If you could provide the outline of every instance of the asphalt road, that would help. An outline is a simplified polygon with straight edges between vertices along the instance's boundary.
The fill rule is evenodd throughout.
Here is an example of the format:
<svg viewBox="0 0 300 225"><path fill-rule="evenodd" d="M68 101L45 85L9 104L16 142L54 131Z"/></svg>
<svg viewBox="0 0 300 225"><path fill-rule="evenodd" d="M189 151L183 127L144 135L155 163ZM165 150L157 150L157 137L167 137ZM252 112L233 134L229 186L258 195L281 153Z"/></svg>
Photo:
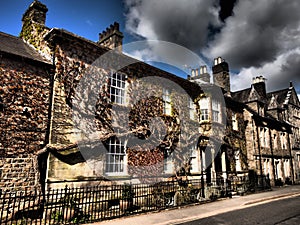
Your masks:
<svg viewBox="0 0 300 225"><path fill-rule="evenodd" d="M257 205L243 209L229 212L210 217L188 222L184 223L180 223L180 225L252 225L256 224L269 225L300 225L300 196L279 200L273 201L268 203Z"/></svg>

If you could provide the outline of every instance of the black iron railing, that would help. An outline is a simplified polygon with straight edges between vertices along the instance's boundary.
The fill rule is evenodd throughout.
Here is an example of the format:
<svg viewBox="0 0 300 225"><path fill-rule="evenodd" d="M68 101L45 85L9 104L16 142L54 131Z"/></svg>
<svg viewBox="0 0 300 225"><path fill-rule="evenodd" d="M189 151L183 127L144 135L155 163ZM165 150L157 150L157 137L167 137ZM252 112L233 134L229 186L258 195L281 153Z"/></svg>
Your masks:
<svg viewBox="0 0 300 225"><path fill-rule="evenodd" d="M201 184L201 180L189 180L187 181L170 181L151 184L104 185L91 187L73 188L66 187L62 189L49 189L44 195L38 191L14 191L0 193L0 214L1 224L21 225L24 224L76 224L93 222L120 217L128 215L160 210L194 203L198 203L205 200L226 196L227 190L231 190L229 186L220 181L214 181L213 184L222 184L221 186L211 185L206 186L204 190Z"/></svg>

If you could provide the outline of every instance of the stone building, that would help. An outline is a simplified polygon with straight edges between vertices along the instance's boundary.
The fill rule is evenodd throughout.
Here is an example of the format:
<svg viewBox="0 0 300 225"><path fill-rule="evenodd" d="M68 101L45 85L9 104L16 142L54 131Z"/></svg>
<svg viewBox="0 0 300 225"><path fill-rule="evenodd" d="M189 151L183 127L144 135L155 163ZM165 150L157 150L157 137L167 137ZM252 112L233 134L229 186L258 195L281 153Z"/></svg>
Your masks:
<svg viewBox="0 0 300 225"><path fill-rule="evenodd" d="M0 92L1 139L0 146L0 179L4 189L37 185L38 181L45 189L45 184L52 187L89 185L122 180L133 182L150 182L182 176L192 179L205 178L206 183L213 184L237 177L247 177L251 174L268 175L273 185L281 181L299 179L299 114L299 101L292 85L284 90L267 93L263 77L254 78L251 88L236 92L230 92L229 64L219 57L214 60L212 80L205 66L192 70L188 79L184 79L122 54L122 33L119 29L119 25L115 23L99 34L99 42L93 42L63 29L49 28L45 26L47 7L38 1L34 1L23 15L23 26L19 37L14 37L0 32L1 81Z"/></svg>
<svg viewBox="0 0 300 225"><path fill-rule="evenodd" d="M29 187L38 185L38 167L36 153L48 143L49 135L49 111L51 91L51 84L52 64L45 59L32 48L25 43L21 38L16 37L0 32L0 58L1 62L0 67L0 134L0 186L4 188Z"/></svg>

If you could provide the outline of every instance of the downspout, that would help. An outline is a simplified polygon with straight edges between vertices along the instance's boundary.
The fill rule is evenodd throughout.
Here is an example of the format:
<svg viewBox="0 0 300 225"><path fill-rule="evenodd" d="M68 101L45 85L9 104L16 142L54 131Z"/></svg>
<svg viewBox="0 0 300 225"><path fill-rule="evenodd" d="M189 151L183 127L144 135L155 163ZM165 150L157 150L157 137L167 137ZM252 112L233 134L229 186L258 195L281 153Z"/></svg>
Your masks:
<svg viewBox="0 0 300 225"><path fill-rule="evenodd" d="M267 129L269 130L269 137L270 137L269 139L270 143L270 147L272 158L271 157L272 163L272 170L274 181L274 185L275 183L275 166L274 155L274 151L273 153L274 149L273 148L272 137L273 139L271 129Z"/></svg>
<svg viewBox="0 0 300 225"><path fill-rule="evenodd" d="M52 133L53 121L54 100L55 78L56 71L54 70L56 69L55 62L55 54L56 44L54 44L53 48L52 65L52 69L53 69L51 78L50 82L51 81L50 85L51 89L49 102L50 102L49 106L48 117L48 130L47 128L48 133L47 138L47 142L46 146L51 144ZM47 189L47 182L46 182L48 179L49 159L50 155L48 151L45 152L45 157L46 165L45 169L44 186L44 194Z"/></svg>
<svg viewBox="0 0 300 225"><path fill-rule="evenodd" d="M48 129L49 133L48 140L48 144L51 144L52 131L53 119L54 101L54 91L55 75L56 71L54 70L56 69L55 62L55 54L56 44L54 44L53 49L52 65L53 67L53 75L52 77L50 86L51 86L50 102L49 109L49 115L48 113L49 119L49 125Z"/></svg>
<svg viewBox="0 0 300 225"><path fill-rule="evenodd" d="M295 181L294 178L294 173L293 160L292 151L290 138L290 134L288 133L287 132L288 138L288 145L290 156L290 163L292 175L292 183L293 185Z"/></svg>
<svg viewBox="0 0 300 225"><path fill-rule="evenodd" d="M261 148L259 134L259 130L257 125L255 124L256 125L257 139L258 148L259 160L260 177L260 178L262 182L262 174L263 176L262 171L262 163L261 159L262 161L261 156Z"/></svg>

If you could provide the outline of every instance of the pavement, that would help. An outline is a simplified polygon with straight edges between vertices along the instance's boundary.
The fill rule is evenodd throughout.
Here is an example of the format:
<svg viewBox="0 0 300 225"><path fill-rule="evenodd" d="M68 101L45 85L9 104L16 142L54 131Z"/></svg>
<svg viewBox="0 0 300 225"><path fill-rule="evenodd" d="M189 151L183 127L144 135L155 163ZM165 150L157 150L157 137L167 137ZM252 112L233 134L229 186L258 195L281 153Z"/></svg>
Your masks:
<svg viewBox="0 0 300 225"><path fill-rule="evenodd" d="M100 222L92 223L94 225L142 225L164 225L177 224L187 222L194 220L208 217L228 212L253 206L258 204L262 204L267 202L274 201L285 198L288 198L296 196L300 196L300 185L291 185L293 186L275 187L270 191L263 192L244 196L234 196L233 198L221 199L216 201L203 204L188 206L148 213L136 215L110 220Z"/></svg>

